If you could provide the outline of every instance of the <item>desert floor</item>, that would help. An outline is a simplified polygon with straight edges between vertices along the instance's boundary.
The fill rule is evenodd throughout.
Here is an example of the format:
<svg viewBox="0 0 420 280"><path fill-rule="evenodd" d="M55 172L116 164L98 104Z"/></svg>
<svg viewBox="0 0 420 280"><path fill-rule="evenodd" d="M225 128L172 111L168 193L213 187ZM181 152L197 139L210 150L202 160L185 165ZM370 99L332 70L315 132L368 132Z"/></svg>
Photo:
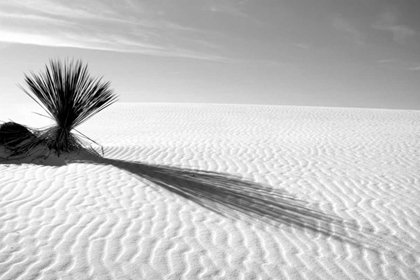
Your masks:
<svg viewBox="0 0 420 280"><path fill-rule="evenodd" d="M0 164L0 279L336 279L420 279L420 111L240 105L173 104L137 104L117 103L106 109L77 129L102 145L105 153L105 159L74 155L51 161L42 159ZM0 104L0 121L12 120L36 127L48 125L50 120L32 113L32 105Z"/></svg>

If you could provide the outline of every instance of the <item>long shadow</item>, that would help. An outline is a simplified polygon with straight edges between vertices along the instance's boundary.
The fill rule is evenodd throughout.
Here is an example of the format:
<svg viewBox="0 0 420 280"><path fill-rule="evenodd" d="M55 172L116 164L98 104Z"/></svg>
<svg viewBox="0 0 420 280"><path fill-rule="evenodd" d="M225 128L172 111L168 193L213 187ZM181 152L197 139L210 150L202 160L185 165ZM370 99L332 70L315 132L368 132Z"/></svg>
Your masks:
<svg viewBox="0 0 420 280"><path fill-rule="evenodd" d="M340 217L325 213L308 205L308 203L298 199L286 191L263 184L258 183L229 174L163 165L157 165L139 162L105 158L86 153L68 162L79 162L104 165L110 165L145 179L170 192L174 193L224 217L239 219L252 223L257 222L267 225L278 227L283 226L307 230L355 246L375 250L364 242L359 240L350 235L358 235L359 230L355 223L341 219Z"/></svg>
<svg viewBox="0 0 420 280"><path fill-rule="evenodd" d="M285 191L228 174L200 170L188 169L163 165L156 165L139 162L105 158L88 152L82 152L71 155L67 158L50 157L46 160L39 160L35 158L23 158L12 160L0 157L0 164L19 164L28 163L55 166L60 166L72 163L86 163L104 165L110 165L128 172L139 177L144 178L170 192L178 195L222 216L244 220L248 222L260 222L266 225L292 227L313 232L355 246L376 251L373 247L367 244L366 240L360 240L360 229L353 223L345 221L338 217L308 206L308 204Z"/></svg>

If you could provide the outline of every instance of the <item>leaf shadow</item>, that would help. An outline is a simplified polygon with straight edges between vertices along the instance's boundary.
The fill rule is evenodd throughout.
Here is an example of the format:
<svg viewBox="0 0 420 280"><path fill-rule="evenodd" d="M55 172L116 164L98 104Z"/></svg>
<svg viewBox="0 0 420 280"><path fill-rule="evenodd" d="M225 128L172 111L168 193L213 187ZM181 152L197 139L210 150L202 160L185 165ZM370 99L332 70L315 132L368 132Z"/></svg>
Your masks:
<svg viewBox="0 0 420 280"><path fill-rule="evenodd" d="M315 239L319 235L353 246L378 252L375 244L369 244L370 234L365 232L356 222L347 221L332 213L326 213L297 198L285 190L248 180L230 174L164 165L159 165L134 161L114 159L99 156L85 150L80 152L58 157L53 154L41 157L33 157L10 159L0 159L0 164L35 164L45 166L57 167L73 163L83 163L112 166L125 171L139 178L143 178L169 192L180 196L224 217L241 220L251 224L257 223L260 225L286 229L294 228L311 232Z"/></svg>
<svg viewBox="0 0 420 280"><path fill-rule="evenodd" d="M356 236L360 237L360 229L355 222L345 220L333 214L328 214L311 206L306 202L297 198L285 190L252 181L230 174L164 165L159 165L134 161L105 158L87 152L75 159L67 162L78 162L112 166L130 173L139 178L143 178L171 193L178 195L224 217L242 220L252 224L256 222L260 224L288 229L295 228L312 232L312 234L319 235L355 246L376 251L372 246L368 246L366 242L361 242Z"/></svg>

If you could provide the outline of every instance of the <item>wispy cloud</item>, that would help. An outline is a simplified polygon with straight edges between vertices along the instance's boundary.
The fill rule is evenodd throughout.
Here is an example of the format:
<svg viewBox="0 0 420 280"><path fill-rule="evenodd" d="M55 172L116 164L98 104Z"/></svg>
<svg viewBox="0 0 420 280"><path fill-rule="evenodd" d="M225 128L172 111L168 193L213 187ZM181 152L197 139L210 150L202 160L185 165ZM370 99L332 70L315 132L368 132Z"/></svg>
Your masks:
<svg viewBox="0 0 420 280"><path fill-rule="evenodd" d="M408 70L415 71L420 71L420 65L418 65L416 66L412 67Z"/></svg>
<svg viewBox="0 0 420 280"><path fill-rule="evenodd" d="M339 14L338 14L333 17L332 22L333 27L337 30L341 32L350 39L350 40L358 45L363 45L364 41L362 33L357 29L355 24L351 21L343 16Z"/></svg>
<svg viewBox="0 0 420 280"><path fill-rule="evenodd" d="M229 15L233 17L242 18L250 21L256 24L263 24L258 19L252 16L248 13L246 9L248 5L252 0L206 0L204 3L204 10L211 12L224 14Z"/></svg>
<svg viewBox="0 0 420 280"><path fill-rule="evenodd" d="M392 59L380 59L382 60L378 60L377 63L383 64L384 63L393 63L398 62L398 60Z"/></svg>
<svg viewBox="0 0 420 280"><path fill-rule="evenodd" d="M388 11L380 14L379 18L371 25L375 29L385 31L391 33L394 41L401 45L406 45L410 37L414 36L418 32L412 28L406 25L402 25L398 24L398 12L394 11Z"/></svg>
<svg viewBox="0 0 420 280"><path fill-rule="evenodd" d="M307 50L311 49L310 48L310 46L306 44L302 43L298 43L294 45L296 47L300 49Z"/></svg>
<svg viewBox="0 0 420 280"><path fill-rule="evenodd" d="M205 6L205 10L208 10L214 12L224 13L229 14L234 16L245 17L249 17L249 15L243 11L242 7L244 3L240 4L240 1L231 1L227 0L223 1L213 0L212 1L208 1L208 2Z"/></svg>
<svg viewBox="0 0 420 280"><path fill-rule="evenodd" d="M376 63L382 68L389 69L387 70L410 71L420 71L420 62L418 61L409 61L398 59L388 58L390 59L386 59L378 60Z"/></svg>
<svg viewBox="0 0 420 280"><path fill-rule="evenodd" d="M2 26L0 30L0 41L4 42L62 47L70 47L135 53L162 56L185 57L198 59L222 61L226 59L219 54L220 46L206 37L206 33L200 30L174 22L160 14L158 9L153 9L139 2L128 0L119 3L119 7L115 7L115 2L107 0L103 1L72 1L62 2L50 0L29 1L25 0L19 1L3 0L0 4L0 22Z"/></svg>

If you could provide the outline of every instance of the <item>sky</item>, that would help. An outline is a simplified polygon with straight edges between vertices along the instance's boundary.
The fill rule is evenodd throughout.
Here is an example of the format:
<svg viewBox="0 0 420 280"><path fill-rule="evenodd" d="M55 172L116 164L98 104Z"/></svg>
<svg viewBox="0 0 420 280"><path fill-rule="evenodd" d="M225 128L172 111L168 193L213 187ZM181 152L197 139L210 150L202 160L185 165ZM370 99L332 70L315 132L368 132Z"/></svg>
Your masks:
<svg viewBox="0 0 420 280"><path fill-rule="evenodd" d="M374 108L420 110L420 0L118 0L69 0L0 0L0 102L33 102L17 85L25 86L24 74L42 71L50 59L79 59L88 64L92 76L103 76L104 81L110 81L121 102L221 103Z"/></svg>

